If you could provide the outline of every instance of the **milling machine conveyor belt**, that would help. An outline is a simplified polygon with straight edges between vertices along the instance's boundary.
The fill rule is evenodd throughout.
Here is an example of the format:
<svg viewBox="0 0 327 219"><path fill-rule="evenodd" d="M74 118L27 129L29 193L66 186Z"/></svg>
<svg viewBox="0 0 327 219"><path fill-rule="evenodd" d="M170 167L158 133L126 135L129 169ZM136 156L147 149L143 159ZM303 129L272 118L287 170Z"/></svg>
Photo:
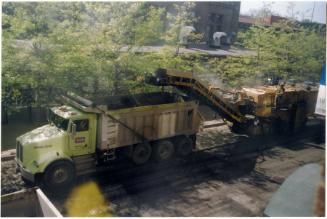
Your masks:
<svg viewBox="0 0 327 219"><path fill-rule="evenodd" d="M149 81L149 83L160 86L166 86L170 85L178 88L189 89L197 92L201 96L205 98L214 106L221 116L233 122L244 123L246 119L234 106L226 101L216 90L211 88L209 84L198 78L191 72L184 72L171 70L161 69L156 70L156 76Z"/></svg>

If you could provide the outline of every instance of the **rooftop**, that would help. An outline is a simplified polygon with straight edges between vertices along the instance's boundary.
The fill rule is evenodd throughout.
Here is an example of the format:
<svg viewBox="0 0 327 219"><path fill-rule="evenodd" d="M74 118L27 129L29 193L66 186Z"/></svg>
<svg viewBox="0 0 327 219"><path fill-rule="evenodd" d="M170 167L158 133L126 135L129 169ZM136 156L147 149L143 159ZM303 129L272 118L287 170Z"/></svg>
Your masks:
<svg viewBox="0 0 327 219"><path fill-rule="evenodd" d="M204 44L192 44L194 45L190 45L186 48L184 47L179 47L179 54L201 54L205 56L212 57L216 57L237 56L254 56L255 52L250 50L238 48L230 48L226 46L224 46L220 48L216 48L210 47ZM159 52L165 49L168 49L172 51L170 52L174 52L178 49L173 47L159 46L148 46L134 47L130 49L130 47L126 46L121 49L121 52L125 52L130 51L137 53L152 53Z"/></svg>
<svg viewBox="0 0 327 219"><path fill-rule="evenodd" d="M260 21L261 23L266 26L270 26L274 23L278 22L282 20L286 20L288 18L272 15L266 17L262 19L260 19ZM249 24L254 24L258 22L259 20L256 18L251 16L245 15L240 15L239 17L239 21L240 23Z"/></svg>

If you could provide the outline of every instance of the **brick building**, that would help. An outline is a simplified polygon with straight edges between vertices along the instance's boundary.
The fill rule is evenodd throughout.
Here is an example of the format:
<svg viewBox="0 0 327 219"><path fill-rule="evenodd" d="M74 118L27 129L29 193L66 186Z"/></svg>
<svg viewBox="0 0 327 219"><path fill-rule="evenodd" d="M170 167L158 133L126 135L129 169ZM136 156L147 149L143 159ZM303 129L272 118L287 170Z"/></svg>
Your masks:
<svg viewBox="0 0 327 219"><path fill-rule="evenodd" d="M194 12L194 16L198 18L197 22L193 24L197 32L202 33L206 42L210 43L214 32L225 32L229 35L235 35L238 30L238 25L240 9L240 2L195 2ZM181 4L177 2L151 2L148 4L155 6L161 7L165 7L167 11L171 13L175 13L174 4Z"/></svg>
<svg viewBox="0 0 327 219"><path fill-rule="evenodd" d="M239 18L239 28L240 30L247 29L253 25L254 25L258 22L259 22L263 25L269 27L267 26L272 26L274 22L275 23L280 22L280 21L287 20L287 18L273 15L268 16L262 19L258 19L250 16L244 15L240 15Z"/></svg>
<svg viewBox="0 0 327 219"><path fill-rule="evenodd" d="M232 33L236 34L238 30L238 21L240 10L240 2L198 2L194 8L195 16L199 18L197 22L194 26L198 32L203 33L205 40L209 43L212 38L214 32L224 32L228 35L232 34Z"/></svg>

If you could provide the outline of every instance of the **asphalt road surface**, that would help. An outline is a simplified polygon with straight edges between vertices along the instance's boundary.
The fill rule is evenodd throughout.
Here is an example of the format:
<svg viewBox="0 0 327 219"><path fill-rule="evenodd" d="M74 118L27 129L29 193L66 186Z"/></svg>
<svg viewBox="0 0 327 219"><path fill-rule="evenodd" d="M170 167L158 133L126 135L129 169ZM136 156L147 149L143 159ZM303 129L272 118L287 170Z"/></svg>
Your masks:
<svg viewBox="0 0 327 219"><path fill-rule="evenodd" d="M108 205L108 209L116 216L147 216L151 217L172 216L261 216L269 200L280 185L296 168L308 163L320 163L325 160L325 142L317 144L315 130L309 129L292 137L266 137L249 140L242 136L236 136L228 131L225 127L215 127L206 129L198 135L198 147L203 151L195 153L187 158L176 158L159 163L152 161L145 165L136 167L128 161L118 161L114 163L104 172L79 178L76 187L93 181L97 185ZM27 187L20 179L19 173L14 172L15 165L13 160L2 162L1 190L3 194L15 191ZM64 215L68 215L67 206L71 192L62 193L45 191L49 198ZM230 148L235 146L237 153L227 156L225 147ZM237 148L251 148L252 147L261 149L244 152ZM79 201L92 201L92 197L84 198ZM217 145L221 146L211 150L205 149Z"/></svg>

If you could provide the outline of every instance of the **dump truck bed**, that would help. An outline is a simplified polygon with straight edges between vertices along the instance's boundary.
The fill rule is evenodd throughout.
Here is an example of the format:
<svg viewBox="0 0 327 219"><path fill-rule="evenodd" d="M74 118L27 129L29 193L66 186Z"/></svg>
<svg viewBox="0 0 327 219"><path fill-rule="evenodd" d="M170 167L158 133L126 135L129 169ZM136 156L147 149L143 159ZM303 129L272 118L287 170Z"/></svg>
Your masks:
<svg viewBox="0 0 327 219"><path fill-rule="evenodd" d="M140 142L143 140L138 136L143 136L146 140L150 141L162 139L180 135L191 135L197 133L200 122L200 119L198 113L198 104L194 101L186 101L174 94L168 93L152 93L148 94L141 94L133 96L104 98L102 100L107 100L106 105L102 105L102 109L105 109L104 113L99 115L98 130L98 149L105 150L135 144ZM100 100L96 101L97 105L101 104ZM113 116L116 119L114 120L107 115Z"/></svg>
<svg viewBox="0 0 327 219"><path fill-rule="evenodd" d="M95 113L98 115L97 134L97 147L100 151L118 148L124 146L136 144L145 141L151 141L183 135L194 135L198 130L201 119L198 110L198 103L190 100L175 93L160 92L154 93L146 93L124 96L114 96L100 97L90 100L74 95L63 96L66 101L69 104L86 113Z"/></svg>
<svg viewBox="0 0 327 219"><path fill-rule="evenodd" d="M142 106L155 105L174 103L184 101L181 97L174 93L164 92L155 92L151 93L144 93L129 95L106 96L102 97L98 97L94 99L90 100L97 106L99 106L106 109L107 110L115 110Z"/></svg>

